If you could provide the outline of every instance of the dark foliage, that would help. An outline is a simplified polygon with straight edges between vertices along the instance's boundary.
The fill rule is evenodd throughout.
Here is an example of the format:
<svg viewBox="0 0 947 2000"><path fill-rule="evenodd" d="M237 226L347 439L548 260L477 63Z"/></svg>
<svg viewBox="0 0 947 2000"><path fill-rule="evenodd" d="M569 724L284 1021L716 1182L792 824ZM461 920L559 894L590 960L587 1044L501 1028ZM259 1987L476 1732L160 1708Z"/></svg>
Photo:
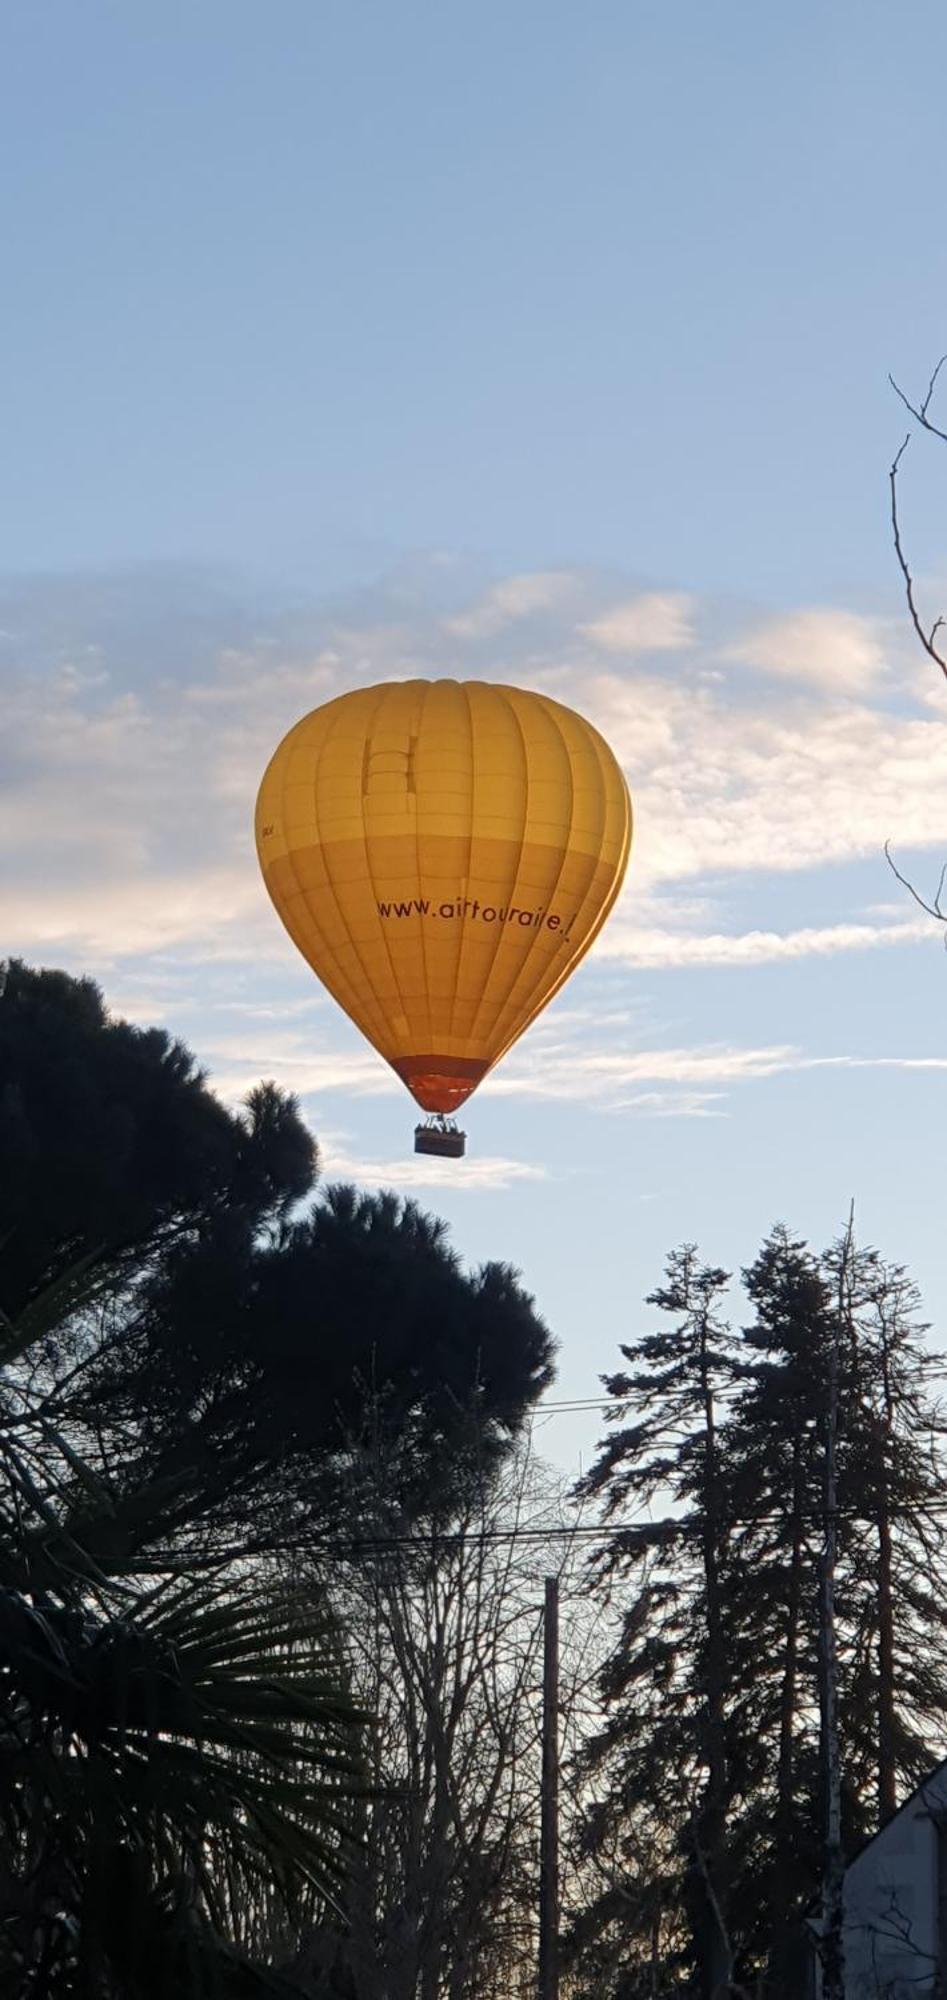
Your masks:
<svg viewBox="0 0 947 2000"><path fill-rule="evenodd" d="M225 1473L231 1496L248 1480L256 1492L275 1473L282 1492L311 1491L347 1466L348 1448L369 1404L380 1413L404 1482L404 1501L431 1501L441 1480L454 1478L472 1425L481 1458L515 1434L552 1374L550 1337L512 1270L491 1264L472 1276L463 1271L440 1223L391 1195L360 1195L343 1187L331 1189L304 1219L264 1239L237 1238L232 1222L164 1258L130 1317L124 1341L95 1380L100 1409L116 1408L127 1418L143 1407L142 1439L154 1467L165 1473L196 1446Z"/></svg>
<svg viewBox="0 0 947 2000"><path fill-rule="evenodd" d="M69 1409L109 1435L112 1472L128 1488L174 1487L182 1520L222 1520L278 1538L303 1499L325 1519L339 1508L349 1440L361 1427L367 1404L383 1412L390 1451L399 1461L406 1505L420 1505L462 1476L469 1445L481 1465L513 1436L552 1375L552 1340L513 1271L494 1263L473 1274L463 1271L442 1223L396 1197L332 1188L301 1217L291 1218L315 1179L317 1152L292 1100L269 1085L259 1086L238 1118L217 1102L184 1045L111 1019L94 984L13 964L0 1001L0 1201L8 1221L0 1246L0 1308L11 1314L86 1261L112 1289L111 1308L73 1316L56 1374L70 1373Z"/></svg>
<svg viewBox="0 0 947 2000"><path fill-rule="evenodd" d="M926 1383L929 1361L915 1292L903 1271L870 1252L854 1252L844 1288L839 1285L839 1246L820 1258L778 1227L742 1278L754 1315L738 1340L706 1306L723 1287L723 1273L699 1270L689 1249L673 1255L667 1285L649 1301L674 1322L623 1349L627 1368L605 1382L615 1401L610 1432L583 1485L619 1531L595 1570L623 1616L598 1684L607 1719L586 1750L581 1776L589 1796L583 1851L597 1887L576 1923L572 1943L583 1993L610 2000L651 1992L656 1965L671 1990L702 1991L712 1953L707 1904L709 1897L725 1976L785 2000L800 1990L801 1915L819 1888L825 1816L825 1759L819 1719L819 1592L830 1349L837 1334L840 1354L837 1615L840 1668L843 1844L850 1854L941 1755L947 1714L947 1583L939 1524L945 1475L941 1420Z"/></svg>
<svg viewBox="0 0 947 2000"><path fill-rule="evenodd" d="M347 1666L330 1606L335 1550L353 1551L373 1514L356 1476L367 1422L383 1460L396 1524L453 1507L485 1483L551 1375L551 1339L513 1271L497 1264L465 1273L440 1223L393 1197L335 1189L302 1211L315 1179L316 1151L292 1099L264 1084L237 1117L218 1103L183 1045L110 1018L93 984L12 964L0 997L0 1692L0 1990L41 2000L246 2000L332 1991L353 1824L364 1815L363 1721L347 1696Z"/></svg>
<svg viewBox="0 0 947 2000"><path fill-rule="evenodd" d="M235 1117L211 1094L188 1049L159 1029L142 1030L109 1016L97 985L56 971L35 971L14 960L7 966L0 1006L0 1306L10 1316L87 1258L120 1268L175 1238L199 1230L223 1212L237 1212L256 1225L281 1214L310 1191L315 1177L317 1153L292 1101L269 1086L256 1093L245 1117Z"/></svg>

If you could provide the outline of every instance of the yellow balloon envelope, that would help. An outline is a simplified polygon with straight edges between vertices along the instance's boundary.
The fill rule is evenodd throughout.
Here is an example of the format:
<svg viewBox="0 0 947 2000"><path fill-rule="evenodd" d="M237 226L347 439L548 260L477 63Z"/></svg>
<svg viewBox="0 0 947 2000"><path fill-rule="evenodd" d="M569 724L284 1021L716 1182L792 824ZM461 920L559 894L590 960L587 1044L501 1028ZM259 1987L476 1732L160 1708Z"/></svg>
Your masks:
<svg viewBox="0 0 947 2000"><path fill-rule="evenodd" d="M622 771L601 735L585 719L547 696L493 683L414 680L359 689L333 699L301 719L277 748L263 778L257 806L256 839L266 887L290 936L321 981L427 1112L453 1114L546 1005L585 954L614 904L627 864L631 833L631 804Z"/></svg>

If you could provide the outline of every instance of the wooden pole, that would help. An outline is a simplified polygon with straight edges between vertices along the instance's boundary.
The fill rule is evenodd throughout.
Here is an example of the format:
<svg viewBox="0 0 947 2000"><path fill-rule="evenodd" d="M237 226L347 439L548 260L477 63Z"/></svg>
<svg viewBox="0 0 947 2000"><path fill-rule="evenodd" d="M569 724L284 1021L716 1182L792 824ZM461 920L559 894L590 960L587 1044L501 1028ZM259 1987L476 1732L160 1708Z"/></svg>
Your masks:
<svg viewBox="0 0 947 2000"><path fill-rule="evenodd" d="M559 1893L558 1824L559 1759L558 1697L559 1665L559 1589L557 1576L545 1579L544 1623L540 1878L540 1912L538 2000L559 2000Z"/></svg>

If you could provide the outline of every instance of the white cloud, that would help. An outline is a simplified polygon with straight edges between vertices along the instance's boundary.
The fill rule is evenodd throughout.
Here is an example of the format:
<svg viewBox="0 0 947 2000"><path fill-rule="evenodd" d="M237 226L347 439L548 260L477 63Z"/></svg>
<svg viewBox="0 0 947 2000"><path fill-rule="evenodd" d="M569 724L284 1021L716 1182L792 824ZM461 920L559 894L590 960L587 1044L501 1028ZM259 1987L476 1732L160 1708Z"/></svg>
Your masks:
<svg viewBox="0 0 947 2000"><path fill-rule="evenodd" d="M585 1009L559 1011L536 1025L480 1087L478 1094L587 1101L641 1086L696 1086L702 1091L767 1076L798 1064L800 1053L789 1045L743 1048L727 1045L643 1049L628 1041L635 1028L628 1016ZM411 1104L393 1070L366 1044L348 1031L354 1046L340 1049L327 1042L324 1030L303 1029L290 1019L275 1022L268 1016L237 1031L211 1032L203 1049L216 1090L229 1102L239 1102L262 1074L307 1100L338 1091L348 1095L393 1095Z"/></svg>
<svg viewBox="0 0 947 2000"><path fill-rule="evenodd" d="M923 884L947 851L947 733L944 708L905 677L900 708L877 706L884 659L876 626L850 612L807 611L768 623L713 658L742 656L770 677L770 686L736 676L717 681L687 657L646 665L640 653L678 653L692 641L693 606L686 596L649 594L590 612L576 656L575 603L601 606L601 582L557 571L507 578L454 623L454 636L484 641L477 670L549 689L597 722L626 767L636 806L636 843L627 889L596 949L610 968L608 1014L557 1005L486 1081L469 1120L475 1134L481 1098L561 1101L644 1119L719 1117L733 1091L806 1070L945 1070L947 1057L814 1053L758 1035L758 1045L649 1047L648 980L621 983L619 967L742 967L910 947L939 931L890 886L881 847L890 834L900 863ZM235 1103L264 1075L302 1096L326 1152L326 1176L421 1190L507 1188L542 1179L543 1168L498 1152L457 1165L407 1155L359 1160L347 1135L325 1138L325 1115L345 1097L398 1099L406 1150L416 1110L389 1068L343 1020L286 940L258 876L250 823L257 782L278 738L306 708L363 681L444 672L444 619L416 603L396 618L319 616L287 644L271 635L221 647L178 684L146 670L127 688L128 659L106 653L85 673L72 666L87 657L77 638L66 659L31 660L28 619L18 642L23 674L6 695L0 837L16 862L0 900L3 949L94 972L118 1010L189 1034L221 1095ZM828 911L826 887L801 875L868 859L878 865L855 896L846 880Z"/></svg>
<svg viewBox="0 0 947 2000"><path fill-rule="evenodd" d="M490 638L510 625L537 613L550 611L558 607L574 588L575 580L570 571L551 571L516 574L494 585L476 605L466 612L444 619L445 628L454 636L464 639Z"/></svg>
<svg viewBox="0 0 947 2000"><path fill-rule="evenodd" d="M94 885L47 882L0 892L0 921L6 949L16 955L67 949L85 959L109 962L172 950L192 952L207 960L223 956L260 963L269 955L278 962L282 945L260 887L247 864L174 875L148 874Z"/></svg>
<svg viewBox="0 0 947 2000"><path fill-rule="evenodd" d="M403 1158L376 1161L357 1158L345 1148L325 1144L319 1139L323 1160L323 1181L343 1180L363 1187L394 1186L400 1191L437 1191L466 1192L499 1191L524 1182L536 1182L549 1178L541 1165L498 1156L477 1157L475 1152L469 1153L460 1163L410 1154Z"/></svg>
<svg viewBox="0 0 947 2000"><path fill-rule="evenodd" d="M751 1048L724 1046L608 1050L546 1037L519 1045L481 1088L484 1094L533 1097L584 1103L609 1099L637 1085L696 1086L702 1091L713 1085L725 1085L766 1078L797 1067L803 1059L791 1045ZM623 1107L634 1101L623 1096Z"/></svg>
<svg viewBox="0 0 947 2000"><path fill-rule="evenodd" d="M561 696L584 708L615 748L629 777L637 821L628 896L656 883L796 871L873 856L883 868L882 844L889 834L901 850L947 844L947 731L939 718L878 710L863 702L829 706L796 692L784 703L739 705L722 688L666 683L651 675L583 674L575 669Z"/></svg>
<svg viewBox="0 0 947 2000"><path fill-rule="evenodd" d="M501 622L503 653L488 656L480 670L547 686L595 720L626 767L636 806L636 838L627 889L597 948L602 958L641 966L750 964L907 945L927 934L924 919L908 905L887 922L845 901L836 921L809 924L805 910L784 926L758 907L760 882L870 857L885 881L882 844L888 834L908 870L921 849L947 852L947 735L942 711L905 706L897 712L872 706L868 681L881 655L870 623L848 612L801 612L794 623L775 619L762 629L754 657L826 664L833 644L837 695L847 674L859 677L857 695L828 704L810 681L793 686L774 668L774 685L753 696L682 661L670 675L574 651L571 596L602 594L597 580L555 570L507 578L466 615ZM163 953L197 964L265 967L269 998L296 962L258 878L250 824L256 786L278 738L306 708L364 680L443 671L444 623L415 602L408 622L312 613L310 626L285 642L267 631L239 646L228 638L181 683L138 668L131 625L119 653L98 646L90 673L74 672L69 662L86 657L80 600L67 656L31 658L29 617L22 611L18 676L6 690L0 838L16 862L0 902L5 949L122 971ZM687 597L651 594L608 609L588 627L601 651L677 645L690 630ZM351 1088L397 1088L377 1058L365 1056L381 1085L350 1072ZM163 651L151 599L146 596L142 647ZM518 629L531 612L555 609L537 653L535 633ZM309 1051L308 1088L325 1088L325 1058ZM754 895L757 908L733 909Z"/></svg>
<svg viewBox="0 0 947 2000"><path fill-rule="evenodd" d="M846 610L830 608L810 608L774 617L760 624L741 641L727 649L727 657L770 675L811 684L827 692L859 697L871 692L884 675L886 660L875 621Z"/></svg>
<svg viewBox="0 0 947 2000"><path fill-rule="evenodd" d="M596 647L606 652L633 656L641 653L675 651L688 647L694 640L690 597L681 593L645 593L616 607L578 629Z"/></svg>
<svg viewBox="0 0 947 2000"><path fill-rule="evenodd" d="M805 1059L797 1066L805 1068L878 1069L893 1069L904 1072L947 1071L947 1056L925 1057L905 1057L890 1055L866 1057L843 1055L831 1057L814 1057Z"/></svg>
<svg viewBox="0 0 947 2000"><path fill-rule="evenodd" d="M596 956L642 967L717 967L765 964L928 941L939 934L929 918L882 924L848 923L783 932L754 930L740 934L707 933L690 935L681 932L637 929L632 921L614 923L606 927L596 947Z"/></svg>
<svg viewBox="0 0 947 2000"><path fill-rule="evenodd" d="M723 1113L720 1108L727 1094L723 1091L678 1088L664 1091L635 1091L610 1103L608 1108L612 1111L629 1111L642 1117L665 1119L721 1117Z"/></svg>
<svg viewBox="0 0 947 2000"><path fill-rule="evenodd" d="M249 1026L245 1033L231 1036L209 1035L204 1053L218 1094L229 1102L239 1102L262 1075L304 1099L338 1091L350 1096L402 1094L404 1087L386 1062L364 1042L354 1047L313 1046L313 1038L269 1027L264 1023L260 1028Z"/></svg>
<svg viewBox="0 0 947 2000"><path fill-rule="evenodd" d="M513 1051L502 1067L481 1086L484 1093L586 1103L607 1101L611 1109L627 1109L701 1112L731 1086L774 1078L784 1074L826 1069L849 1070L947 1071L947 1056L853 1055L813 1055L791 1044L741 1048L726 1044L660 1049L604 1051L582 1046L547 1042L543 1047ZM642 1086L663 1086L658 1092L638 1089Z"/></svg>
<svg viewBox="0 0 947 2000"><path fill-rule="evenodd" d="M476 1133L479 1107L489 1097L574 1105L644 1118L703 1118L721 1116L729 1094L736 1088L792 1074L825 1070L848 1072L888 1069L919 1074L947 1071L947 1056L811 1054L791 1043L744 1047L728 1044L663 1048L601 1048L591 1044L580 1034L557 1038L540 1026L489 1076L461 1120ZM263 1034L260 1039L235 1037L231 1045L211 1036L208 1058L211 1085L223 1101L237 1106L262 1076L299 1096L311 1118L323 1155L325 1179L351 1179L368 1186L496 1188L548 1177L543 1167L497 1154L478 1159L474 1145L463 1166L415 1156L409 1152L410 1130L419 1115L388 1067L369 1050L295 1052L277 1036ZM406 1154L401 1158L360 1160L346 1138L326 1130L324 1101L340 1094L346 1098L386 1096L402 1099Z"/></svg>

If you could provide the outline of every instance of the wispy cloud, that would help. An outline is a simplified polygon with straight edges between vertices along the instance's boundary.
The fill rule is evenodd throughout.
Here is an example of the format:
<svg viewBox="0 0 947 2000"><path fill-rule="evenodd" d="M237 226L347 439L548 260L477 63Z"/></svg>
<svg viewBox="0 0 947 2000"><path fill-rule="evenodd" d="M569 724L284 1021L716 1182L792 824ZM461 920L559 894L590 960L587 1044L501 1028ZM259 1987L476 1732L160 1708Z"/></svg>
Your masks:
<svg viewBox="0 0 947 2000"><path fill-rule="evenodd" d="M483 1083L477 1097L578 1104L645 1117L705 1117L716 1113L728 1093L735 1087L814 1065L801 1051L789 1045L750 1047L719 1045L661 1048L622 1047L594 1013L577 1015L564 1034L560 1023L534 1030ZM246 1034L208 1034L204 1051L214 1088L226 1103L239 1104L262 1075L300 1098L319 1132L328 1176L362 1178L369 1184L396 1179L400 1185L454 1185L449 1163L418 1159L359 1162L345 1139L326 1135L325 1102L339 1098L400 1097L411 1119L415 1114L393 1072L371 1049L315 1047L290 1029L248 1025ZM478 1161L474 1151L463 1171L476 1187L544 1177L544 1169L502 1156ZM843 1059L818 1058L823 1067Z"/></svg>
<svg viewBox="0 0 947 2000"><path fill-rule="evenodd" d="M893 1070L919 1073L947 1071L947 1056L907 1056L891 1053L860 1055L845 1053L815 1054L791 1044L740 1048L729 1044L643 1049L611 1049L539 1038L539 1047L525 1043L482 1087L483 1093L599 1105L646 1115L706 1115L732 1088L789 1074L826 1070Z"/></svg>
<svg viewBox="0 0 947 2000"><path fill-rule="evenodd" d="M637 929L632 921L616 921L604 931L596 949L599 958L641 967L717 967L761 965L932 941L938 934L930 919L924 918L882 924L852 923L799 929L783 933L757 929L739 934L708 933L689 935L684 932Z"/></svg>
<svg viewBox="0 0 947 2000"><path fill-rule="evenodd" d="M445 629L455 637L463 639L481 639L496 635L507 627L533 615L557 609L575 588L574 575L566 570L517 574L498 582L473 606L444 619Z"/></svg>
<svg viewBox="0 0 947 2000"><path fill-rule="evenodd" d="M562 698L583 705L618 752L629 776L637 808L637 846L632 885L799 871L874 855L882 864L883 839L891 834L903 850L947 843L947 733L940 718L873 708L867 701L826 704L796 690L784 700L749 704L734 699L725 686L662 682L652 675L602 674L584 676L577 668L562 688Z"/></svg>
<svg viewBox="0 0 947 2000"><path fill-rule="evenodd" d="M691 645L695 637L691 613L692 601L686 594L650 592L620 603L579 628L583 636L601 651L632 657L644 653L678 651Z"/></svg>
<svg viewBox="0 0 947 2000"><path fill-rule="evenodd" d="M800 610L768 619L754 628L744 639L726 649L730 658L770 675L811 684L826 691L859 697L871 692L884 675L886 660L876 621L846 610L825 607Z"/></svg>
<svg viewBox="0 0 947 2000"><path fill-rule="evenodd" d="M228 1036L211 1032L205 1053L217 1092L227 1101L239 1102L262 1075L302 1098L315 1098L338 1091L348 1096L403 1095L404 1088L386 1062L366 1044L338 1048L325 1036L316 1044L315 1038L248 1021L245 1031Z"/></svg>
<svg viewBox="0 0 947 2000"><path fill-rule="evenodd" d="M701 1090L770 1077L798 1066L805 1059L791 1044L744 1048L725 1045L639 1049L606 1049L545 1037L513 1050L502 1067L481 1086L484 1093L586 1103L621 1096L623 1106L634 1102L626 1093L638 1085L698 1086Z"/></svg>
<svg viewBox="0 0 947 2000"><path fill-rule="evenodd" d="M108 963L173 949L210 960L220 956L262 962L269 952L278 960L283 947L270 912L247 863L239 864L167 874L143 871L98 884L48 879L10 889L0 899L5 948L20 953L66 950L95 961Z"/></svg>
<svg viewBox="0 0 947 2000"><path fill-rule="evenodd" d="M662 1045L643 1043L643 1028L632 1011L590 1006L556 1009L540 1020L481 1086L477 1100L492 1098L578 1105L643 1117L705 1117L719 1115L733 1091L785 1075L812 1071L897 1070L922 1072L947 1070L947 1056L810 1050L788 1041L745 1045L733 1042ZM262 1075L300 1097L323 1135L326 1100L387 1097L400 1099L414 1117L402 1086L388 1066L348 1028L340 1031L347 1045L340 1046L330 1010L315 1010L308 1023L299 1021L299 1004L291 1000L286 1007L247 1008L243 1024L208 1028L203 1047L214 1087L226 1102L239 1103ZM368 1182L396 1178L404 1185L453 1184L440 1163L388 1161L361 1163ZM535 1179L540 1169L502 1157L478 1164L474 1176L477 1186L494 1174ZM326 1171L355 1173L357 1164L343 1135L332 1138L331 1127ZM226 1001L217 1010L216 1021L232 1017Z"/></svg>
<svg viewBox="0 0 947 2000"><path fill-rule="evenodd" d="M737 1085L763 1079L806 1064L804 1053L788 1044L742 1047L726 1044L642 1048L631 1013L587 1008L556 1011L538 1024L481 1086L479 1096L614 1105L652 1115L704 1114L711 1098ZM326 1126L318 1104L329 1097L398 1097L407 1105L403 1087L387 1064L349 1030L345 1034L352 1046L339 1047L332 1041L332 1020L301 1025L290 1010L281 1020L278 1009L265 1009L265 1018L248 1017L241 1027L209 1027L203 1050L215 1088L226 1102L239 1103L262 1075L274 1080L316 1111L320 1134ZM411 1171L428 1173L427 1162Z"/></svg>
<svg viewBox="0 0 947 2000"><path fill-rule="evenodd" d="M941 713L906 702L898 709L873 705L882 652L873 624L848 611L802 610L729 645L768 668L771 685L750 699L743 678L714 679L691 651L695 608L683 592L621 596L590 574L555 570L511 576L451 615L419 589L310 610L288 626L266 615L222 616L215 593L190 580L193 602L186 622L171 588L142 583L138 639L134 581L123 582L119 625L110 611L96 624L81 588L72 605L64 582L53 605L20 591L5 696L0 838L18 860L0 900L5 949L120 970L171 953L195 963L263 967L272 992L294 959L257 876L250 821L257 782L278 738L306 708L365 680L444 671L445 615L484 641L476 671L547 686L596 720L626 767L636 804L636 841L627 892L598 946L602 957L643 967L745 965L909 945L926 933L918 913L886 921L848 905L819 925L802 918L785 926L737 906L774 878L876 856L890 834L900 853L947 847L947 737ZM173 678L159 668L187 640L189 672ZM640 654L666 653L660 674ZM322 1088L322 1057L314 1060L312 1088ZM579 602L587 616L577 641L575 612ZM715 658L728 649L727 633L717 633Z"/></svg>
<svg viewBox="0 0 947 2000"><path fill-rule="evenodd" d="M366 1160L358 1157L345 1143L320 1138L324 1181L344 1181L368 1188L395 1185L400 1192L438 1191L448 1189L452 1192L470 1193L501 1191L525 1182L539 1182L549 1178L547 1170L539 1164L498 1156L477 1157L475 1150L468 1152L461 1168L454 1162L408 1153L405 1157L385 1160Z"/></svg>
<svg viewBox="0 0 947 2000"><path fill-rule="evenodd" d="M804 1068L879 1069L892 1069L903 1072L928 1072L947 1071L947 1056L934 1056L924 1057L889 1055L860 1056L848 1055L813 1057L802 1060L798 1066Z"/></svg>

